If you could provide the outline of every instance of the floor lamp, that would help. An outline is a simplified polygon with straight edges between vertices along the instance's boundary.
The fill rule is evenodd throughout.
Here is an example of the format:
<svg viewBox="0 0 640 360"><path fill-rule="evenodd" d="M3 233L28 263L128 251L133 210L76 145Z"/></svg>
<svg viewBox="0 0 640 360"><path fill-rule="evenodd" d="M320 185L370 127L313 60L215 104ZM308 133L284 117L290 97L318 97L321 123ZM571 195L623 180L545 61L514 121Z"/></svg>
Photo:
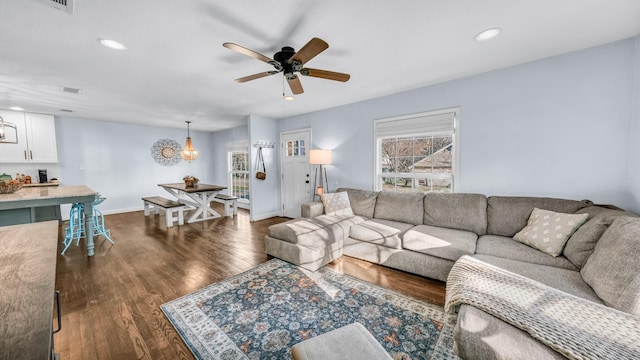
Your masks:
<svg viewBox="0 0 640 360"><path fill-rule="evenodd" d="M312 165L319 165L319 168L316 168L314 182L314 201L316 195L319 196L323 194L329 192L327 175L326 174L326 170L322 165L331 165L332 161L332 150L315 149L311 149L309 155L309 163Z"/></svg>

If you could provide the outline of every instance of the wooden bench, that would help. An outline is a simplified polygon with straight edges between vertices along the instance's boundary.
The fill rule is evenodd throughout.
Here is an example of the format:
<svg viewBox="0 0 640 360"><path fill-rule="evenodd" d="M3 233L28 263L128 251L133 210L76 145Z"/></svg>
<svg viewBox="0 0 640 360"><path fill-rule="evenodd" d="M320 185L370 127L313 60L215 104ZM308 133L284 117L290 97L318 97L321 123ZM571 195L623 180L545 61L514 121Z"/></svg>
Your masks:
<svg viewBox="0 0 640 360"><path fill-rule="evenodd" d="M217 194L214 199L214 201L224 204L224 216L230 216L237 215L238 206L237 203L238 197L222 194Z"/></svg>
<svg viewBox="0 0 640 360"><path fill-rule="evenodd" d="M144 215L148 216L152 207L155 209L155 214L159 214L159 210L162 209L165 211L166 217L166 226L172 228L174 221L178 220L177 221L179 226L184 224L184 213L185 205L179 202L167 199L163 197L157 196L151 197L143 197L142 199L144 202ZM175 211L177 214L177 219L176 219L173 214Z"/></svg>

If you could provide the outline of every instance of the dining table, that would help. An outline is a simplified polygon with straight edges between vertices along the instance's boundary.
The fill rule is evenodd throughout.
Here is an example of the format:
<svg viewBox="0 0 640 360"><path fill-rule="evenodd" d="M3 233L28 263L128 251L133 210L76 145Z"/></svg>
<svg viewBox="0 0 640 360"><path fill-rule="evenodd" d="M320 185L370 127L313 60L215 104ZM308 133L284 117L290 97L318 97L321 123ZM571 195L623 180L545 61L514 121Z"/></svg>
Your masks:
<svg viewBox="0 0 640 360"><path fill-rule="evenodd" d="M37 221L36 214L36 208L46 206L55 206L63 204L83 203L86 240L87 246L87 256L94 256L94 251L95 247L94 240L93 203L96 197L97 193L88 187L83 185L76 186L40 187L25 187L12 194L0 194L0 210L29 209L29 222L33 223Z"/></svg>
<svg viewBox="0 0 640 360"><path fill-rule="evenodd" d="M227 189L225 186L199 183L189 187L182 183L157 184L174 196L178 201L186 205L188 210L195 210L186 221L188 223L202 221L221 217L221 214L210 207L210 203L214 200L217 194L221 191Z"/></svg>

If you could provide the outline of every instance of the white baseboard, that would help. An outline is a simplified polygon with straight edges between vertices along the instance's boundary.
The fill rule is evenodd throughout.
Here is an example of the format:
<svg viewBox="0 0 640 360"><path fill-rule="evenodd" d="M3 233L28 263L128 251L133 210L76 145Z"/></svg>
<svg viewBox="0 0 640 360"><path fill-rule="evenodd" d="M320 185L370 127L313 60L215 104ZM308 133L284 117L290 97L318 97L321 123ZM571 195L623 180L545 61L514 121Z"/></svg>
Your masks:
<svg viewBox="0 0 640 360"><path fill-rule="evenodd" d="M103 214L106 215L116 214L123 213L139 211L143 211L145 207L141 206L139 207L127 208L121 209L107 210L103 211Z"/></svg>
<svg viewBox="0 0 640 360"><path fill-rule="evenodd" d="M253 222L262 220L270 218L275 217L281 216L281 212L277 211L274 212L256 215L255 216L251 214L250 215L250 221Z"/></svg>

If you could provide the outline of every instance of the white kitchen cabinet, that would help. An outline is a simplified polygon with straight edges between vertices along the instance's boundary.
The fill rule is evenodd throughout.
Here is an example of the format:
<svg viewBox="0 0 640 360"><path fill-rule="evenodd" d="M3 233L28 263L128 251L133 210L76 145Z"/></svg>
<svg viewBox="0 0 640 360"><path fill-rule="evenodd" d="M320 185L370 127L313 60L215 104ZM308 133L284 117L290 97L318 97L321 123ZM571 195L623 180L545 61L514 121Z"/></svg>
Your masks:
<svg viewBox="0 0 640 360"><path fill-rule="evenodd" d="M0 142L0 163L57 163L57 147L55 133L55 124L53 115L26 113L6 111L0 111L0 115L5 121L16 125L17 131L17 143L9 143L16 140L16 135L12 128L6 128L7 131L6 142Z"/></svg>

